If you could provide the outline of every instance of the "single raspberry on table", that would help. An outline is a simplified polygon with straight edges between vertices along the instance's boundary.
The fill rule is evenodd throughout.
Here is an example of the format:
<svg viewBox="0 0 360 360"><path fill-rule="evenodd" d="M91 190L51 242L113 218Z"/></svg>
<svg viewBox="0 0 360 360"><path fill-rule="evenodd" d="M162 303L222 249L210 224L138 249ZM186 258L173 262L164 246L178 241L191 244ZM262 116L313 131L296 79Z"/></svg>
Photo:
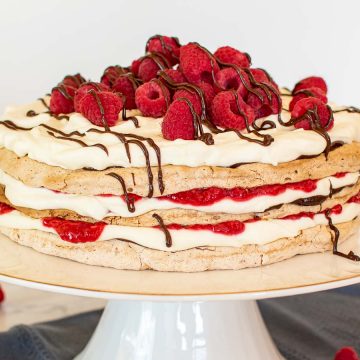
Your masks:
<svg viewBox="0 0 360 360"><path fill-rule="evenodd" d="M304 98L310 97L314 97L320 99L323 103L327 103L327 97L325 92L321 89L316 87L311 88L299 90L295 93L289 105L289 110L292 111L296 103L300 100Z"/></svg>
<svg viewBox="0 0 360 360"><path fill-rule="evenodd" d="M334 360L359 360L359 358L354 348L350 347L344 347L338 351L337 352L335 355Z"/></svg>
<svg viewBox="0 0 360 360"><path fill-rule="evenodd" d="M330 130L333 126L334 122L331 111L326 104L319 99L313 97L310 97L299 100L296 104L291 112L291 118L300 120L293 125L297 128L302 128L306 130L310 130L314 127L321 127L326 130Z"/></svg>
<svg viewBox="0 0 360 360"><path fill-rule="evenodd" d="M102 83L90 82L86 82L81 85L76 91L74 98L74 107L75 111L81 113L81 108L80 104L82 99L88 92L88 91L92 89L96 91L110 91L110 88L106 85Z"/></svg>
<svg viewBox="0 0 360 360"><path fill-rule="evenodd" d="M213 76L219 71L219 67L214 56L205 49L199 45L195 43L190 43L180 48L180 66L181 70L189 83L198 84L202 82L213 84Z"/></svg>
<svg viewBox="0 0 360 360"><path fill-rule="evenodd" d="M170 103L170 92L163 83L159 80L152 80L154 81L147 82L142 85L138 87L135 93L135 100L137 107L141 112L144 116L153 117L157 118L163 116L166 112Z"/></svg>
<svg viewBox="0 0 360 360"><path fill-rule="evenodd" d="M131 110L129 109L134 109L136 108L135 97L135 92L138 86L136 81L134 77L131 73L120 75L114 83L112 89L113 91L121 93L125 98L125 108Z"/></svg>
<svg viewBox="0 0 360 360"><path fill-rule="evenodd" d="M61 83L52 89L50 103L50 111L55 114L66 114L70 113L74 111L74 97L76 90L76 88Z"/></svg>
<svg viewBox="0 0 360 360"><path fill-rule="evenodd" d="M147 82L157 77L157 73L165 68L168 68L169 66L165 58L162 56L153 53L153 57L147 57L143 58L139 66L138 72L138 76L143 82Z"/></svg>
<svg viewBox="0 0 360 360"><path fill-rule="evenodd" d="M243 81L250 85L248 76L243 70L239 69L240 74L233 68L229 67L221 70L217 73L215 77L216 81L216 85L219 91L233 90L237 91L240 96L244 98L247 94L247 90L243 82Z"/></svg>
<svg viewBox="0 0 360 360"><path fill-rule="evenodd" d="M110 87L112 87L117 78L123 74L125 74L127 71L122 67L118 65L113 65L115 66L110 66L105 69L100 81L104 84Z"/></svg>
<svg viewBox="0 0 360 360"><path fill-rule="evenodd" d="M242 130L246 128L246 120L249 125L255 120L255 114L253 109L248 105L244 101L235 91L225 91L217 94L214 99L212 103L211 108L212 119L215 124L216 125L226 129L233 129Z"/></svg>
<svg viewBox="0 0 360 360"><path fill-rule="evenodd" d="M196 115L192 106L190 102L186 99L177 99L172 102L164 117L162 124L162 133L164 138L168 140L174 140L179 139L188 140L192 140L195 138L194 117Z"/></svg>
<svg viewBox="0 0 360 360"><path fill-rule="evenodd" d="M146 52L155 53L161 53L167 58L171 65L177 64L179 60L180 44L177 38L159 35L155 35L149 39L146 45Z"/></svg>
<svg viewBox="0 0 360 360"><path fill-rule="evenodd" d="M196 113L200 115L202 111L202 102L201 95L194 89L188 88L190 89L179 89L174 93L173 100L184 98L188 99L191 103ZM212 102L215 96L215 91L211 85L207 83L201 83L196 85L202 93L204 97L205 107L210 108Z"/></svg>
<svg viewBox="0 0 360 360"><path fill-rule="evenodd" d="M313 76L309 77L308 77L301 80L295 85L293 90L293 94L300 90L315 87L319 88L325 92L326 95L327 93L327 85L325 81L322 77Z"/></svg>
<svg viewBox="0 0 360 360"><path fill-rule="evenodd" d="M240 51L236 49L229 46L224 46L217 49L214 54L215 57L222 62L236 65L240 67L244 67L248 68L251 64L251 60L248 54Z"/></svg>
<svg viewBox="0 0 360 360"><path fill-rule="evenodd" d="M99 91L89 90L80 102L80 106L82 115L95 125L104 127L109 126L109 127L114 126L117 122L121 111L123 107L123 99L118 95L112 92L106 91Z"/></svg>
<svg viewBox="0 0 360 360"><path fill-rule="evenodd" d="M68 86L71 86L75 88L79 88L81 85L82 84L86 82L86 81L82 76L80 73L78 73L74 75L68 75L63 78L62 83Z"/></svg>

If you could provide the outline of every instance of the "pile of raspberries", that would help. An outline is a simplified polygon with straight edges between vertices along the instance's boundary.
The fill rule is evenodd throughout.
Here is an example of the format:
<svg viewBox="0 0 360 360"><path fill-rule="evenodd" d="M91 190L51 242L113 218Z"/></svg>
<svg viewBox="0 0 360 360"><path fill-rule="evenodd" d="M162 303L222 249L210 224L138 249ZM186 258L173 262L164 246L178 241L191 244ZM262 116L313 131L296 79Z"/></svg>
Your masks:
<svg viewBox="0 0 360 360"><path fill-rule="evenodd" d="M196 43L180 44L177 38L159 35L155 35L146 43L146 54L133 62L130 67L110 66L105 70L99 82L86 81L80 74L66 76L51 92L50 110L54 114L80 113L95 125L112 127L118 123L121 111L125 115L125 110L138 109L144 117L163 118L162 131L164 139L173 140L179 139L190 140L196 139L196 123L207 121L224 130L228 129L249 131L249 127L256 119L279 113L282 108L281 100L278 86L265 70L252 68L249 55L229 46L220 47L213 54ZM330 117L326 94L328 86L321 77L309 77L296 84L293 90L293 98L290 104L291 118L304 117L304 120L296 123L295 128L311 129L310 122L304 115L308 110L316 109L320 124L330 129L334 123L328 121Z"/></svg>

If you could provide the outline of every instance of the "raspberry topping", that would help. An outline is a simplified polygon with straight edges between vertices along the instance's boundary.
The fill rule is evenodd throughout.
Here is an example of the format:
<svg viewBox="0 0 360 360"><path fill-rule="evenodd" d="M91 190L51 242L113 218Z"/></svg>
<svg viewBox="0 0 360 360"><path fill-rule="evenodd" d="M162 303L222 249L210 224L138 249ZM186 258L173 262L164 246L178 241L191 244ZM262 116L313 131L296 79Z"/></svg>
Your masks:
<svg viewBox="0 0 360 360"><path fill-rule="evenodd" d="M80 113L81 112L81 108L80 103L82 99L87 93L88 91L92 89L96 91L110 91L110 88L106 85L102 83L90 82L86 82L81 85L76 91L74 98L74 107L75 111Z"/></svg>
<svg viewBox="0 0 360 360"><path fill-rule="evenodd" d="M146 52L155 53L160 53L167 58L171 65L174 65L178 63L179 57L180 48L180 44L177 38L159 35L155 35L149 39L146 45Z"/></svg>
<svg viewBox="0 0 360 360"><path fill-rule="evenodd" d="M107 91L99 91L89 90L85 96L81 100L79 106L80 106L82 115L95 125L100 126L107 128L115 125L118 120L121 111L123 107L123 102L122 98L118 95L114 93Z"/></svg>
<svg viewBox="0 0 360 360"><path fill-rule="evenodd" d="M295 93L289 105L289 110L292 111L296 103L300 100L304 98L310 97L314 97L319 99L324 103L326 104L328 100L327 101L326 93L322 90L321 89L316 87L312 87L307 89L299 90Z"/></svg>
<svg viewBox="0 0 360 360"><path fill-rule="evenodd" d="M296 119L294 126L297 128L302 128L308 130L321 127L326 130L330 130L333 126L334 122L331 109L319 99L313 97L309 97L300 100L296 103L291 113L292 119Z"/></svg>
<svg viewBox="0 0 360 360"><path fill-rule="evenodd" d="M73 98L76 92L76 88L66 85L60 83L58 86L52 89L50 103L50 111L55 114L65 114L70 113L74 111L74 103Z"/></svg>
<svg viewBox="0 0 360 360"><path fill-rule="evenodd" d="M237 91L239 95L243 98L245 98L247 91L237 71L233 68L224 68L217 73L215 77L216 81L216 85L220 88L220 91L233 90ZM246 73L240 69L239 70L243 78L243 81L249 83L248 77Z"/></svg>
<svg viewBox="0 0 360 360"><path fill-rule="evenodd" d="M5 299L5 294L2 288L0 286L0 303L2 303Z"/></svg>
<svg viewBox="0 0 360 360"><path fill-rule="evenodd" d="M181 72L181 71L173 69L166 69L162 71L176 84L181 83L187 82L184 76Z"/></svg>
<svg viewBox="0 0 360 360"><path fill-rule="evenodd" d="M176 100L172 102L169 108L164 117L162 125L162 133L165 139L172 140L180 139L189 140L193 140L195 137L194 119L196 115L195 111L191 103L188 99L181 98Z"/></svg>
<svg viewBox="0 0 360 360"><path fill-rule="evenodd" d="M198 84L202 82L213 84L213 74L215 75L219 71L219 67L213 55L199 45L195 43L190 43L180 48L180 64L181 70L186 78L190 83Z"/></svg>
<svg viewBox="0 0 360 360"><path fill-rule="evenodd" d="M293 90L293 94L294 94L298 91L303 89L307 89L315 87L320 88L326 95L327 93L327 85L325 81L322 77L321 77L312 76L307 78L303 79L296 84Z"/></svg>
<svg viewBox="0 0 360 360"><path fill-rule="evenodd" d="M126 73L126 70L122 67L118 65L113 65L115 66L110 66L106 68L102 76L100 82L110 87L112 87L117 78L121 75Z"/></svg>
<svg viewBox="0 0 360 360"><path fill-rule="evenodd" d="M247 97L246 102L255 112L255 119L260 118L268 116L272 114L278 114L281 110L281 99L277 89L268 83L269 87L266 87L266 91L259 87L254 87L253 90L258 94L252 93L254 92L249 92Z"/></svg>
<svg viewBox="0 0 360 360"><path fill-rule="evenodd" d="M57 232L61 239L68 242L77 243L93 242L97 240L100 236L106 224L107 223L102 222L92 223L80 221L76 221L53 217L45 217L42 221L44 226L52 228Z"/></svg>
<svg viewBox="0 0 360 360"><path fill-rule="evenodd" d="M334 360L359 360L359 358L354 348L350 347L343 347L343 348L336 352Z"/></svg>
<svg viewBox="0 0 360 360"><path fill-rule="evenodd" d="M229 46L225 46L219 48L215 51L214 56L219 60L224 63L232 64L236 65L240 67L244 67L248 68L251 64L251 60L249 55L240 51Z"/></svg>
<svg viewBox="0 0 360 360"><path fill-rule="evenodd" d="M165 114L170 102L170 95L169 91L162 82L158 80L154 80L149 82L145 83L138 88L135 93L135 101L138 109L142 112L143 116L155 117L156 118L161 117Z"/></svg>
<svg viewBox="0 0 360 360"><path fill-rule="evenodd" d="M255 120L255 114L252 108L246 104L240 96L234 91L225 91L217 94L214 99L211 106L212 119L215 124L226 129L233 129L242 130L246 128L246 121L249 125Z"/></svg>
<svg viewBox="0 0 360 360"><path fill-rule="evenodd" d="M143 81L147 82L157 77L157 74L159 71L169 67L166 58L164 57L160 54L152 54L148 56L150 57L144 57L139 66L138 73L139 78Z"/></svg>
<svg viewBox="0 0 360 360"><path fill-rule="evenodd" d="M87 81L81 76L82 75L78 73L74 75L69 75L65 76L62 82L65 85L77 88L81 86L81 84L85 83Z"/></svg>
<svg viewBox="0 0 360 360"><path fill-rule="evenodd" d="M14 210L14 208L13 208L9 205L5 203L0 202L0 215L2 215L10 212Z"/></svg>
<svg viewBox="0 0 360 360"><path fill-rule="evenodd" d="M139 70L140 65L142 61L142 58L134 60L133 61L130 68L131 68L131 72L136 76L138 76Z"/></svg>
<svg viewBox="0 0 360 360"><path fill-rule="evenodd" d="M120 75L115 81L112 88L113 91L121 93L125 98L125 108L128 109L134 109L136 108L135 97L135 92L138 86L136 81L134 77L131 73L127 73L127 74Z"/></svg>

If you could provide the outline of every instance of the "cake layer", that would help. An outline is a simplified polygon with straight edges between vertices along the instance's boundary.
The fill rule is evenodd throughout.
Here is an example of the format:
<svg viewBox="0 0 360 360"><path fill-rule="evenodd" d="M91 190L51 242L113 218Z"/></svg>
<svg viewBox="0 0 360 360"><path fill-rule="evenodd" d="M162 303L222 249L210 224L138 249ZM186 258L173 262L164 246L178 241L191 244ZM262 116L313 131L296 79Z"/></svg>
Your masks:
<svg viewBox="0 0 360 360"><path fill-rule="evenodd" d="M318 213L303 212L278 219L251 219L245 222L235 221L227 223L223 222L217 224L199 225L168 224L164 226L162 221L158 220L158 227L136 227L117 225L111 225L101 222L93 223L77 222L56 218L48 218L38 219L32 218L16 210L12 210L7 206L3 205L3 210L0 216L0 226L26 230L37 230L57 234L65 241L75 242L106 241L118 238L133 242L152 249L164 251L179 251L201 246L223 246L238 247L249 244L259 244L263 245L284 237L293 237L298 235L302 230L320 225L325 225L329 224L328 215L332 220L333 224L337 224L350 221L360 215L360 206L358 197L343 205L337 205L330 210L328 214L324 212Z"/></svg>
<svg viewBox="0 0 360 360"><path fill-rule="evenodd" d="M324 154L318 156L314 158L297 160L275 166L267 164L245 164L236 168L206 167L162 166L162 175L165 188L163 194L160 193L157 180L159 168L152 168L154 196L166 195L197 188L216 186L222 188L245 187L252 187L270 184L281 184L301 181L309 179L320 179L342 172L357 172L360 168L360 143L352 143L337 148L330 152L326 161ZM43 187L53 190L82 195L110 194L119 195L124 194L123 188L117 179L106 174L112 173L122 177L127 191L145 197L149 194L149 175L146 168L112 168L100 171L80 170L72 171L57 167L50 166L33 160L28 157L19 157L14 153L2 147L0 151L0 168L9 175L32 187Z"/></svg>
<svg viewBox="0 0 360 360"><path fill-rule="evenodd" d="M20 181L13 178L0 169L0 184L4 186L6 198L14 205L39 210L47 210L64 209L73 211L82 216L89 217L97 220L101 220L108 216L135 217L151 211L178 209L195 210L203 212L241 214L261 212L272 207L293 202L299 199L310 198L323 199L337 189L353 185L358 181L359 173L348 173L317 180L312 180L299 183L290 183L286 185L279 185L247 189L235 188L232 196L221 196L219 201L211 195L216 189L211 188L206 198L200 198L201 190L199 190L199 197L196 201L194 191L189 194L179 194L180 200L176 200L178 196L155 198L138 198L132 204L134 209L130 212L125 199L115 195L103 196L88 196L62 193L42 188L35 188L24 184ZM218 194L222 189L217 189Z"/></svg>
<svg viewBox="0 0 360 360"><path fill-rule="evenodd" d="M111 267L118 269L141 270L152 269L160 271L170 271L193 272L209 270L231 269L233 270L270 264L290 258L296 255L327 251L332 249L333 234L330 228L324 225L319 225L312 228L304 230L296 237L280 239L265 245L246 245L239 247L206 247L174 252L159 251L146 248L135 244L120 240L114 240L81 244L74 244L62 241L57 235L37 230L22 230L5 227L0 227L0 232L19 244L31 247L37 251L47 254L65 258L92 265ZM339 244L343 242L358 230L360 223L359 217L352 221L336 225L340 232Z"/></svg>

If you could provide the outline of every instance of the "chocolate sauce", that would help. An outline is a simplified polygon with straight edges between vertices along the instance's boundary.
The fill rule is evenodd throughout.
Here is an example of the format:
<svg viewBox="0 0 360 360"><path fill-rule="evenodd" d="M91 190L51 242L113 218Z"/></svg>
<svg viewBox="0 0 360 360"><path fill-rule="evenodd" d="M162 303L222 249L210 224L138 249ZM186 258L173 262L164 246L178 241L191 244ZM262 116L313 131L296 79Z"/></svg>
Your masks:
<svg viewBox="0 0 360 360"><path fill-rule="evenodd" d="M134 173L131 173L132 177L133 185L136 186L135 176Z"/></svg>
<svg viewBox="0 0 360 360"><path fill-rule="evenodd" d="M127 206L129 212L135 212L135 208L134 199L129 197L129 196L124 179L119 175L113 172L105 174L114 178L121 184L121 185Z"/></svg>
<svg viewBox="0 0 360 360"><path fill-rule="evenodd" d="M348 254L338 251L338 244L340 233L337 227L334 225L330 216L331 214L331 210L329 209L325 212L325 216L328 221L328 225L329 227L332 231L331 239L333 246L333 255L337 255L356 262L360 261L360 256L356 255L352 250Z"/></svg>
<svg viewBox="0 0 360 360"><path fill-rule="evenodd" d="M333 109L333 113L347 112L352 113L360 113L360 108L355 107L351 106L345 108L344 109L334 110Z"/></svg>
<svg viewBox="0 0 360 360"><path fill-rule="evenodd" d="M94 89L90 89L87 94L91 94L95 100L99 108L99 109L101 116L101 121L103 125L106 130L110 130L108 123L105 117L105 111L100 98L99 97L97 93Z"/></svg>
<svg viewBox="0 0 360 360"><path fill-rule="evenodd" d="M166 247L171 247L172 245L172 239L171 235L169 231L165 225L163 219L157 214L155 213L151 216L154 218L158 221L160 229L162 230L165 236L166 242Z"/></svg>
<svg viewBox="0 0 360 360"><path fill-rule="evenodd" d="M314 196L306 198L296 200L291 203L294 204L301 206L312 206L321 205L328 197L329 196L318 195L316 196Z"/></svg>

